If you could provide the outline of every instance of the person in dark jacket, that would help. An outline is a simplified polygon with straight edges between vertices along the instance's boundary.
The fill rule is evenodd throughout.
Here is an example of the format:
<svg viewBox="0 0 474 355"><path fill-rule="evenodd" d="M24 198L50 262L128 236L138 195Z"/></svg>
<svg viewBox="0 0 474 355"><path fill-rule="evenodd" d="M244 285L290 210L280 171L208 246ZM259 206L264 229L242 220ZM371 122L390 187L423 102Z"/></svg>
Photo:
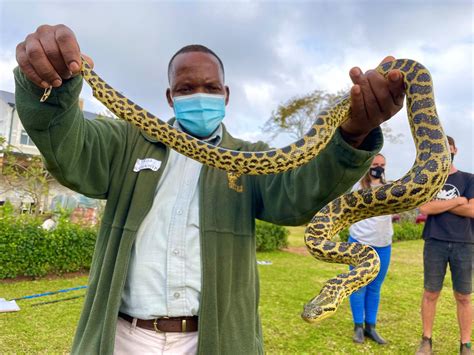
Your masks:
<svg viewBox="0 0 474 355"><path fill-rule="evenodd" d="M386 79L375 71L362 72L357 66L350 71L352 104L350 117L338 130L324 152L303 167L275 176L241 176L242 193L229 189L225 172L204 166L167 148L154 137L148 136L126 122L113 120L85 121L77 104L82 82L80 77L81 53L74 33L64 25L42 25L17 46L16 99L19 115L26 130L42 153L47 167L61 183L87 196L108 199L97 242L89 279L89 288L73 345L73 354L158 352L165 348L172 352L210 354L248 354L263 353L263 342L258 307L258 275L255 252L255 218L279 224L299 224L307 222L317 210L353 185L368 168L371 160L383 144L379 125L391 117L403 106L404 92L402 76L399 70L390 71ZM169 124L198 138L232 150L255 151L269 149L264 143L251 144L231 137L222 123L231 92L225 84L223 63L213 51L201 45L190 45L179 50L170 61L168 69L169 87L165 96L176 117ZM38 102L44 91L51 86L53 90L45 103Z"/></svg>

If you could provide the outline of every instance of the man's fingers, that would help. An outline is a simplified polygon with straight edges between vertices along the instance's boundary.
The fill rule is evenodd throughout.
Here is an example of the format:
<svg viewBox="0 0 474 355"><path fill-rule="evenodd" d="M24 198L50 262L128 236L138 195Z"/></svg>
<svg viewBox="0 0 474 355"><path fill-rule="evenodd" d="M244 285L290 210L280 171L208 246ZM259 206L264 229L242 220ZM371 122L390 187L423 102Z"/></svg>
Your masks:
<svg viewBox="0 0 474 355"><path fill-rule="evenodd" d="M388 73L387 77L388 83L388 87L392 97L394 104L401 107L403 103L405 95L405 90L403 78L403 74L398 70L393 70Z"/></svg>
<svg viewBox="0 0 474 355"><path fill-rule="evenodd" d="M374 70L372 70L368 72L367 71L366 75L369 82L373 94L376 99L380 113L384 113L386 115L379 116L383 119L387 119L391 117L395 113L398 108L394 108L394 101L391 93L387 84L387 80L380 74Z"/></svg>
<svg viewBox="0 0 474 355"><path fill-rule="evenodd" d="M389 72L387 76L389 90L392 97L393 103L398 106L403 106L404 94L403 76L399 69L394 69ZM387 56L381 61L380 65L396 60L396 58L392 56Z"/></svg>
<svg viewBox="0 0 474 355"><path fill-rule="evenodd" d="M403 77L400 71L394 70L385 77L375 70L370 70L363 74L359 67L354 67L349 72L351 79L354 84L351 90L351 110L349 119L341 125L341 132L350 135L350 139L354 140L354 137L360 137L356 146L373 129L378 126L398 112L403 104ZM382 64L394 60L393 56L388 56L383 59Z"/></svg>
<svg viewBox="0 0 474 355"><path fill-rule="evenodd" d="M21 69L30 80L42 87L47 87L51 86L58 87L62 84L62 79L68 79L73 75L79 73L81 68L81 58L80 49L74 34L69 28L63 25L49 26L51 25L40 25L34 33L29 34L24 41L17 46L17 60Z"/></svg>
<svg viewBox="0 0 474 355"><path fill-rule="evenodd" d="M62 55L65 64L72 74L77 74L80 70L81 66L80 49L77 41L73 32L67 27L63 25L56 26L55 36L56 42Z"/></svg>
<svg viewBox="0 0 474 355"><path fill-rule="evenodd" d="M363 74L360 68L352 68L350 72L350 76L354 84L359 85L362 93L363 100L365 104L365 108L367 119L370 121L374 120L379 114L381 110L368 80L367 75Z"/></svg>
<svg viewBox="0 0 474 355"><path fill-rule="evenodd" d="M27 78L38 86L45 88L49 87L49 84L40 77L36 72L29 62L26 52L25 42L21 42L17 47L16 52L16 59L18 63L20 68Z"/></svg>
<svg viewBox="0 0 474 355"><path fill-rule="evenodd" d="M39 77L50 85L57 87L61 85L62 81L60 76L55 69L48 59L39 40L35 36L29 35L25 43L26 54L29 62L32 66Z"/></svg>
<svg viewBox="0 0 474 355"><path fill-rule="evenodd" d="M351 89L351 117L354 118L368 117L368 115L366 111L366 106L365 106L363 94L360 86L356 84Z"/></svg>
<svg viewBox="0 0 474 355"><path fill-rule="evenodd" d="M53 66L56 72L64 79L69 79L72 74L70 70L67 67L64 60L55 38L55 35L53 31L49 31L44 33L44 35L40 36L39 40L49 61Z"/></svg>

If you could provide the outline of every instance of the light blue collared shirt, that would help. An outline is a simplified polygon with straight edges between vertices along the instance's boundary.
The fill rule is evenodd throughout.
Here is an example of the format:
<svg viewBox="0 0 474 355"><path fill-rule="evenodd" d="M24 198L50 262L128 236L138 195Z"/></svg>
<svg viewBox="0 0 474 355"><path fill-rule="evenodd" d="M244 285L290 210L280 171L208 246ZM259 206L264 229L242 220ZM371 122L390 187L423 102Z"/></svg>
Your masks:
<svg viewBox="0 0 474 355"><path fill-rule="evenodd" d="M198 183L202 164L184 156L171 149L166 165L157 187L152 207L139 228L133 248L127 277L122 295L121 312L140 319L150 319L160 316L189 316L198 314L201 285L201 267L199 221L199 192ZM222 127L220 126L206 141L219 146L222 136ZM176 121L174 127L181 129Z"/></svg>

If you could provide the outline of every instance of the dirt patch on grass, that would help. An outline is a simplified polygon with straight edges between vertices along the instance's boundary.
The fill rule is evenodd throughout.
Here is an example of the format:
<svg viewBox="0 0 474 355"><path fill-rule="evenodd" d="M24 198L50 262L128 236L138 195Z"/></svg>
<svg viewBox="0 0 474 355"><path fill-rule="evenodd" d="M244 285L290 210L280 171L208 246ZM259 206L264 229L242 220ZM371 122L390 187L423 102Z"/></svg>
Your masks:
<svg viewBox="0 0 474 355"><path fill-rule="evenodd" d="M50 280L70 278L88 276L88 271L79 271L75 272L71 272L62 274L49 274L45 276L40 277L26 276L20 276L13 278L1 279L0 282L6 284L24 281L43 280Z"/></svg>
<svg viewBox="0 0 474 355"><path fill-rule="evenodd" d="M292 246L282 249L284 251L300 255L306 256L310 256L310 254L309 254L306 246L296 247L291 247Z"/></svg>

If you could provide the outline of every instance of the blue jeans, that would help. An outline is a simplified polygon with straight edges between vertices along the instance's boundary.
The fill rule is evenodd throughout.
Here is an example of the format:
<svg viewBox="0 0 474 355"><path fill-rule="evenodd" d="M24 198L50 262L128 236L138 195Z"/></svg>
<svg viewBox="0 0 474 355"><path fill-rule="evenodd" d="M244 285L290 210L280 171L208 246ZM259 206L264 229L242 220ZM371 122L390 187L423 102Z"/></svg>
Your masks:
<svg viewBox="0 0 474 355"><path fill-rule="evenodd" d="M369 324L375 325L380 301L380 293L381 287L387 273L390 262L391 252L391 245L384 247L371 247L378 253L380 260L380 270L376 278L366 286L353 293L350 297L350 302L354 324L361 324L365 322ZM358 241L350 236L348 242L356 242ZM354 267L350 266L350 270Z"/></svg>

